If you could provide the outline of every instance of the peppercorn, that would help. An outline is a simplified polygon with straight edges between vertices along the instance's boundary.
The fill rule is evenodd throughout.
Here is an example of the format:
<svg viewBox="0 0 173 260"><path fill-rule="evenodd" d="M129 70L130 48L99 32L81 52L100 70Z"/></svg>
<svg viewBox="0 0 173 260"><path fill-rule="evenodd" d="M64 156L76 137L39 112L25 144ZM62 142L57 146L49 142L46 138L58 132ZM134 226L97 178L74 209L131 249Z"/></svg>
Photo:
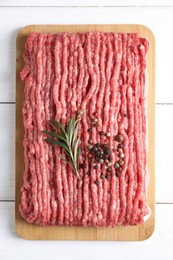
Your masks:
<svg viewBox="0 0 173 260"><path fill-rule="evenodd" d="M117 134L119 135L116 135L115 140L118 142L122 142L124 138L123 137L121 134Z"/></svg>
<svg viewBox="0 0 173 260"><path fill-rule="evenodd" d="M97 181L96 179L95 184L98 185L99 183L98 179Z"/></svg>
<svg viewBox="0 0 173 260"><path fill-rule="evenodd" d="M111 135L111 133L109 132L105 135L108 137L112 136Z"/></svg>
<svg viewBox="0 0 173 260"><path fill-rule="evenodd" d="M99 132L100 135L104 135L104 132L102 131Z"/></svg>
<svg viewBox="0 0 173 260"><path fill-rule="evenodd" d="M128 114L126 113L125 112L124 117L128 117Z"/></svg>
<svg viewBox="0 0 173 260"><path fill-rule="evenodd" d="M119 163L115 163L114 166L116 169L119 169L120 166Z"/></svg>
<svg viewBox="0 0 173 260"><path fill-rule="evenodd" d="M98 164L94 165L94 169L98 169L98 165L96 165Z"/></svg>
<svg viewBox="0 0 173 260"><path fill-rule="evenodd" d="M123 160L119 160L118 162L120 166L121 164L121 167L124 163L124 161Z"/></svg>
<svg viewBox="0 0 173 260"><path fill-rule="evenodd" d="M104 145L103 143L103 148L107 148L108 146L108 144L106 142Z"/></svg>
<svg viewBox="0 0 173 260"><path fill-rule="evenodd" d="M78 115L82 115L83 114L83 110L78 110Z"/></svg>
<svg viewBox="0 0 173 260"><path fill-rule="evenodd" d="M95 153L96 158L97 157L100 157L101 153L100 149L99 151L98 149Z"/></svg>
<svg viewBox="0 0 173 260"><path fill-rule="evenodd" d="M100 147L100 143L96 143L95 145L98 149Z"/></svg>
<svg viewBox="0 0 173 260"><path fill-rule="evenodd" d="M98 123L94 123L93 126L96 127L98 126Z"/></svg>
<svg viewBox="0 0 173 260"><path fill-rule="evenodd" d="M112 152L113 151L109 148L107 148L104 150L105 154L111 154Z"/></svg>
<svg viewBox="0 0 173 260"><path fill-rule="evenodd" d="M88 176L92 174L91 173L89 170L87 173Z"/></svg>
<svg viewBox="0 0 173 260"><path fill-rule="evenodd" d="M88 146L89 151L90 150L94 147L90 144Z"/></svg>
<svg viewBox="0 0 173 260"><path fill-rule="evenodd" d="M109 158L109 154L104 154L104 158L107 159Z"/></svg>
<svg viewBox="0 0 173 260"><path fill-rule="evenodd" d="M107 170L108 173L109 171L110 173L111 169L108 165Z"/></svg>
<svg viewBox="0 0 173 260"><path fill-rule="evenodd" d="M94 153L98 150L96 146L93 146L91 150L93 151L91 152L95 152Z"/></svg>
<svg viewBox="0 0 173 260"><path fill-rule="evenodd" d="M110 157L107 159L111 162L112 161L112 157Z"/></svg>
<svg viewBox="0 0 173 260"><path fill-rule="evenodd" d="M105 162L106 164L110 162L109 161L108 159L105 159Z"/></svg>
<svg viewBox="0 0 173 260"><path fill-rule="evenodd" d="M124 158L124 154L122 152L120 155L120 158Z"/></svg>
<svg viewBox="0 0 173 260"><path fill-rule="evenodd" d="M118 144L118 148L123 148L123 144L119 143L121 144Z"/></svg>
<svg viewBox="0 0 173 260"><path fill-rule="evenodd" d="M121 173L117 172L115 173L116 177L119 177L121 175L119 174Z"/></svg>
<svg viewBox="0 0 173 260"><path fill-rule="evenodd" d="M122 148L118 148L118 152L121 153L123 152L123 149Z"/></svg>
<svg viewBox="0 0 173 260"><path fill-rule="evenodd" d="M100 178L103 179L106 177L104 175L100 175Z"/></svg>
<svg viewBox="0 0 173 260"><path fill-rule="evenodd" d="M93 118L92 122L93 121L95 123L99 122L98 121L97 118Z"/></svg>
<svg viewBox="0 0 173 260"><path fill-rule="evenodd" d="M111 166L111 162L109 162L106 164L110 167Z"/></svg>

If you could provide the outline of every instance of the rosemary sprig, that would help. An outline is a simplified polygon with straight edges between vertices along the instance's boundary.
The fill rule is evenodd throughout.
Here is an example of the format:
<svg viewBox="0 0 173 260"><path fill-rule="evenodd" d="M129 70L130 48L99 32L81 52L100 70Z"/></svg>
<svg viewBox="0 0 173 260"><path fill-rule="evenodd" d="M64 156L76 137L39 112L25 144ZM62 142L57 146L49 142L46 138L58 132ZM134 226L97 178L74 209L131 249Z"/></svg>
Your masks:
<svg viewBox="0 0 173 260"><path fill-rule="evenodd" d="M79 171L78 173L79 167L79 147L80 137L78 137L79 123L79 119L75 120L73 116L68 123L66 128L64 128L62 124L59 122L55 120L51 120L50 123L55 132L43 131L42 132L50 136L55 138L51 139L53 138L47 138L46 141L53 144L57 145L63 148L64 148L66 154L68 159L62 156L59 157L68 164L70 165L70 166L76 174L78 178L80 178Z"/></svg>

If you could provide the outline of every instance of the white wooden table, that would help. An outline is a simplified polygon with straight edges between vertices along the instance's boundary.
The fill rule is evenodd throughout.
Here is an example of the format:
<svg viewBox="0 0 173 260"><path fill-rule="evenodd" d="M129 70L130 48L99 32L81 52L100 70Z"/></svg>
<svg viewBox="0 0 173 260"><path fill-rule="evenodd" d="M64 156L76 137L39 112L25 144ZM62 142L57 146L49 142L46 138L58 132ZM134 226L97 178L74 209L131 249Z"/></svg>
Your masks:
<svg viewBox="0 0 173 260"><path fill-rule="evenodd" d="M21 0L1 0L0 3L0 180L0 260L19 259L29 259L36 260L39 256L43 260L52 258L64 260L69 259L103 259L140 259L167 259L165 260L173 259L173 223L172 219L173 211L173 169L172 165L173 145L173 85L172 81L173 69L173 0L143 0L139 1L131 0L121 0L117 1L109 0L87 0L83 1L77 0L72 1L68 0L61 1ZM90 23L94 24L107 23L132 23L143 24L147 26L153 31L156 41L156 222L155 231L151 238L146 241L140 242L95 242L41 241L29 241L21 239L15 232L14 208L15 162L14 163L15 153L14 149L15 141L15 40L18 30L22 27L29 24L80 24Z"/></svg>

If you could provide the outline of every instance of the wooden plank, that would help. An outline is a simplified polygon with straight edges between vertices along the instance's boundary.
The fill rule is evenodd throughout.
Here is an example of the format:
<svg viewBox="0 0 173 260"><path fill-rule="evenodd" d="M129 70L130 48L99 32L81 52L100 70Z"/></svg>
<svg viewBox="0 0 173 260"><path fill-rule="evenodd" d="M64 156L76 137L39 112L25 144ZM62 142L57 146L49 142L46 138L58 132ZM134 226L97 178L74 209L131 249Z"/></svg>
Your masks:
<svg viewBox="0 0 173 260"><path fill-rule="evenodd" d="M157 174L156 183L156 193L157 199L158 201L167 202L173 202L173 196L172 183L173 185L172 176L172 164L173 144L173 140L172 136L173 130L173 120L171 120L173 113L173 105L159 105L158 107L157 105L156 116L156 124L157 128L156 143L156 170Z"/></svg>
<svg viewBox="0 0 173 260"><path fill-rule="evenodd" d="M72 6L81 6L79 7L84 6L90 7L95 6L97 7L102 6L122 6L129 7L144 6L158 6L156 7L163 6L173 6L173 4L172 0L125 0L121 1L109 0L82 0L72 0L74 1L68 0L58 0L60 1L54 0L27 0L21 2L21 0L9 0L3 1L1 0L0 5L1 6L54 6L58 7L65 6L65 7Z"/></svg>
<svg viewBox="0 0 173 260"><path fill-rule="evenodd" d="M1 171L0 192L0 200L9 200L14 199L15 189L14 190L15 170L15 146L14 142L15 138L15 105L13 104L10 105L0 104L0 127L1 131L0 140L0 159Z"/></svg>
<svg viewBox="0 0 173 260"><path fill-rule="evenodd" d="M22 28L20 31L17 38L16 59L16 131L16 229L19 235L27 239L50 240L126 240L130 241L139 240L145 240L152 235L154 228L155 211L154 204L155 199L154 192L155 188L154 183L154 111L155 97L154 93L155 77L155 43L153 34L147 27L140 25L33 25ZM68 31L73 32L98 31L96 30L106 32L110 31L117 32L138 32L142 37L146 37L150 42L151 45L148 54L147 65L149 78L148 105L148 126L149 130L148 147L148 164L150 175L150 179L148 197L148 203L152 211L152 215L144 224L132 227L130 226L126 227L106 228L101 228L65 227L48 227L44 228L29 224L20 216L18 209L20 201L20 190L22 183L22 176L24 167L23 158L23 148L22 144L23 136L22 106L24 96L23 91L23 83L20 78L19 74L24 65L23 62L22 55L24 51L24 44L29 33L33 31L46 33L47 32L55 33Z"/></svg>
<svg viewBox="0 0 173 260"><path fill-rule="evenodd" d="M168 205L164 204L156 205L157 216L156 221L155 231L151 238L145 241L141 242L126 243L122 242L98 242L89 241L85 242L77 241L73 242L69 241L63 241L59 242L55 241L27 241L19 238L15 233L14 226L15 226L14 219L14 203L5 202L0 202L0 210L1 214L0 221L0 256L2 260L11 260L15 259L20 260L37 260L41 254L41 260L54 259L59 259L68 260L72 259L79 260L110 259L108 260L123 259L127 259L127 254L129 259L138 259L142 260L151 259L151 255L154 259L163 260L164 256L167 260L171 260L173 257L173 224L171 216L173 215L173 204ZM10 244L10 250L8 249Z"/></svg>

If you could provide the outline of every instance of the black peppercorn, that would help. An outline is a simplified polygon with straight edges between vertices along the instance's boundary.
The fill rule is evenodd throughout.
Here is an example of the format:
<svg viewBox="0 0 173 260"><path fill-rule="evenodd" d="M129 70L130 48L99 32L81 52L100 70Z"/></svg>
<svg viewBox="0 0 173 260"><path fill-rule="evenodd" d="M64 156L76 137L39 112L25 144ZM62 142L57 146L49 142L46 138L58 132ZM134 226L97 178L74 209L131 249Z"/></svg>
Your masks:
<svg viewBox="0 0 173 260"><path fill-rule="evenodd" d="M121 173L117 172L115 173L116 177L119 177L121 175L119 174Z"/></svg>
<svg viewBox="0 0 173 260"><path fill-rule="evenodd" d="M123 144L118 144L118 148L123 148Z"/></svg>
<svg viewBox="0 0 173 260"><path fill-rule="evenodd" d="M115 140L118 142L122 142L124 138L123 137L121 134L117 134L119 135L116 135Z"/></svg>
<svg viewBox="0 0 173 260"><path fill-rule="evenodd" d="M104 151L105 154L111 154L112 152L113 151L109 148L106 148Z"/></svg>

